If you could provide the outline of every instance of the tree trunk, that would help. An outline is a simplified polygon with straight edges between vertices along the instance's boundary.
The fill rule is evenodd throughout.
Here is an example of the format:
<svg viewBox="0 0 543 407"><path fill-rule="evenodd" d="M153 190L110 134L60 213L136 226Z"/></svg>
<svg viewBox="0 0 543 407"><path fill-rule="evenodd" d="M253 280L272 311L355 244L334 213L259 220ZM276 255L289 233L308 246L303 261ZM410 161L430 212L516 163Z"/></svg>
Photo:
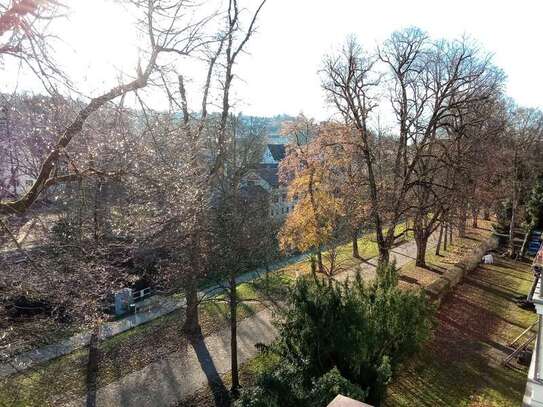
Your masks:
<svg viewBox="0 0 543 407"><path fill-rule="evenodd" d="M440 254L440 248L443 237L443 233L444 229L443 224L442 222L440 225L440 230L438 240L436 247L435 253L438 257Z"/></svg>
<svg viewBox="0 0 543 407"><path fill-rule="evenodd" d="M266 269L265 278L265 290L266 294L269 294L269 288L270 284L269 279L270 270L269 265L269 261L267 257L266 256L265 265L265 271Z"/></svg>
<svg viewBox="0 0 543 407"><path fill-rule="evenodd" d="M511 258L515 258L515 249L514 244L515 232L516 214L516 210L517 202L516 204L516 199L515 197L512 201L511 220L510 219L509 234L509 253Z"/></svg>
<svg viewBox="0 0 543 407"><path fill-rule="evenodd" d="M472 223L472 227L476 229L478 228L478 219L479 209L477 208L473 208L472 211L473 222Z"/></svg>
<svg viewBox="0 0 543 407"><path fill-rule="evenodd" d="M486 221L490 221L490 212L486 207L483 211L483 219Z"/></svg>
<svg viewBox="0 0 543 407"><path fill-rule="evenodd" d="M453 241L453 225L451 222L449 225L449 245L452 245Z"/></svg>
<svg viewBox="0 0 543 407"><path fill-rule="evenodd" d="M186 335L191 336L197 335L201 333L199 322L198 307L198 302L197 285L196 280L194 276L190 276L186 284L185 290L186 302L186 312L185 321L183 325L182 330Z"/></svg>
<svg viewBox="0 0 543 407"><path fill-rule="evenodd" d="M360 258L358 243L358 229L356 229L353 231L352 240L352 254L354 258Z"/></svg>
<svg viewBox="0 0 543 407"><path fill-rule="evenodd" d="M320 248L317 252L317 257L318 269L319 273L324 273L324 266L323 268L322 254Z"/></svg>
<svg viewBox="0 0 543 407"><path fill-rule="evenodd" d="M237 397L239 393L239 373L238 368L237 345L237 291L235 279L235 275L231 274L229 283L230 287L230 318L231 340L231 392L234 397Z"/></svg>
<svg viewBox="0 0 543 407"><path fill-rule="evenodd" d="M415 238L417 250L416 259L416 266L425 268L426 266L425 258L426 254L427 244L428 238L425 233L419 231L415 231Z"/></svg>
<svg viewBox="0 0 543 407"><path fill-rule="evenodd" d="M311 254L310 259L311 271L313 274L317 272L316 267L315 255L313 254Z"/></svg>
<svg viewBox="0 0 543 407"><path fill-rule="evenodd" d="M80 179L78 182L78 203L77 214L78 220L77 218L78 232L78 240L80 243L82 239L83 223L83 193L82 182Z"/></svg>
<svg viewBox="0 0 543 407"><path fill-rule="evenodd" d="M530 225L526 230L522 245L515 258L515 260L518 260L525 255L526 250L526 246L531 235L532 234L533 226Z"/></svg>
<svg viewBox="0 0 543 407"><path fill-rule="evenodd" d="M101 194L100 194L102 186L101 181L97 178L95 185L95 191L93 213L93 236L95 241L99 241L98 240L100 233L100 214L99 216L101 198Z"/></svg>
<svg viewBox="0 0 543 407"><path fill-rule="evenodd" d="M444 232L443 249L445 251L447 251L448 241L448 227L449 229L448 223L445 223L444 226Z"/></svg>
<svg viewBox="0 0 543 407"><path fill-rule="evenodd" d="M464 238L466 233L467 213L467 208L463 205L460 212L459 222L458 227L459 237ZM452 238L451 241L452 243Z"/></svg>
<svg viewBox="0 0 543 407"><path fill-rule="evenodd" d="M509 254L511 258L515 258L515 249L514 245L515 229L516 219L517 203L517 186L518 172L517 159L518 157L517 150L515 149L513 162L514 174L512 193L511 202L511 216L509 228Z"/></svg>
<svg viewBox="0 0 543 407"><path fill-rule="evenodd" d="M389 249L383 246L380 246L379 249L379 253L378 264L381 265L386 265L389 263L390 259L390 253Z"/></svg>

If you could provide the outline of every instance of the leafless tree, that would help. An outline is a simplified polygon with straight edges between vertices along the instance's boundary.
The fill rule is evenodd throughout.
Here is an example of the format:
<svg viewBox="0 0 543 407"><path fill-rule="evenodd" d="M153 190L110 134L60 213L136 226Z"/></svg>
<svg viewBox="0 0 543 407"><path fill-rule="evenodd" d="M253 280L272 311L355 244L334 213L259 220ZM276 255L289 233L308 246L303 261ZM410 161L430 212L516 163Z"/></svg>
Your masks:
<svg viewBox="0 0 543 407"><path fill-rule="evenodd" d="M455 41L431 41L425 33L416 28L410 28L393 34L377 51L378 58L388 69L387 82L389 86L390 102L396 117L397 137L393 137L386 148L387 154L378 156L381 162L384 158L389 163L387 171L376 172L376 166L384 166L377 159L383 138L378 143L369 128L369 116L376 106L376 93L379 83L375 67L376 59L365 54L354 39L350 38L338 57L327 57L325 61L323 85L330 99L347 122L355 128L359 137L359 152L366 166L372 219L375 226L381 261L387 263L390 249L395 241L395 226L407 216L414 220L414 230L418 248L417 264L423 266L427 241L437 226L442 213L436 209L440 200L448 188L436 174L447 167L441 156L444 151L439 145L440 140L448 137L446 130L459 115L465 118L465 112L499 92L503 77L500 71L493 67L489 57L483 54L466 39Z"/></svg>

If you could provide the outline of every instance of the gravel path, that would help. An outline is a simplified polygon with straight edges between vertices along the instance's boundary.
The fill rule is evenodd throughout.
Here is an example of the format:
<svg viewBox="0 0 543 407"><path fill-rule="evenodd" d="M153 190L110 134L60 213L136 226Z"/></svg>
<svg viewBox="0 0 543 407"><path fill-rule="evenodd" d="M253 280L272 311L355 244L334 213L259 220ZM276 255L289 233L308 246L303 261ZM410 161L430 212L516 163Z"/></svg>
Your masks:
<svg viewBox="0 0 543 407"><path fill-rule="evenodd" d="M395 262L397 267L399 268L416 259L416 241L411 240L398 246L391 250L390 255L390 260ZM334 277L338 281L344 281L347 279L354 279L357 271L359 271L364 280L369 280L375 278L375 271L378 260L378 257L374 257L365 262L361 263L358 267L341 273ZM429 238L427 251L436 246L438 237L436 232Z"/></svg>

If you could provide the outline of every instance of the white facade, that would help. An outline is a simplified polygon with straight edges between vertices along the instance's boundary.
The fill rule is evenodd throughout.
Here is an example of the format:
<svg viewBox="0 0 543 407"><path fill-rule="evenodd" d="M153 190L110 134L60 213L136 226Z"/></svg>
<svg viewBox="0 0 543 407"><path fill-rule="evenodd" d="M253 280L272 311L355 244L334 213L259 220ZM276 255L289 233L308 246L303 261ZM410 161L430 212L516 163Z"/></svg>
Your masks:
<svg viewBox="0 0 543 407"><path fill-rule="evenodd" d="M541 278L539 278L532 299L535 306L538 317L538 328L536 340L529 369L526 388L522 406L525 407L543 407L543 334L542 330L543 312L543 295L542 291Z"/></svg>
<svg viewBox="0 0 543 407"><path fill-rule="evenodd" d="M278 176L278 167L281 160L284 156L285 151L283 144L268 144L263 154L259 168L248 175L244 181L246 185L258 186L263 188L269 194L270 200L270 215L274 218L279 220L287 216L293 209L297 201L288 198L288 191L286 186L279 183Z"/></svg>

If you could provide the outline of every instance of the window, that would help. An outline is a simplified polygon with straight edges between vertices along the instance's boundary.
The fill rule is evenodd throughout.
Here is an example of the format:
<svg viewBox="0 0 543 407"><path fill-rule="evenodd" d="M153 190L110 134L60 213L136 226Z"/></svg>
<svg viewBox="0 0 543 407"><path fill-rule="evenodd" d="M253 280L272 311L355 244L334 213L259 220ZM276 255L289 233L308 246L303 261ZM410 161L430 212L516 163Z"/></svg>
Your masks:
<svg viewBox="0 0 543 407"><path fill-rule="evenodd" d="M282 200L285 201L287 200L287 195L288 194L284 193L282 195Z"/></svg>

